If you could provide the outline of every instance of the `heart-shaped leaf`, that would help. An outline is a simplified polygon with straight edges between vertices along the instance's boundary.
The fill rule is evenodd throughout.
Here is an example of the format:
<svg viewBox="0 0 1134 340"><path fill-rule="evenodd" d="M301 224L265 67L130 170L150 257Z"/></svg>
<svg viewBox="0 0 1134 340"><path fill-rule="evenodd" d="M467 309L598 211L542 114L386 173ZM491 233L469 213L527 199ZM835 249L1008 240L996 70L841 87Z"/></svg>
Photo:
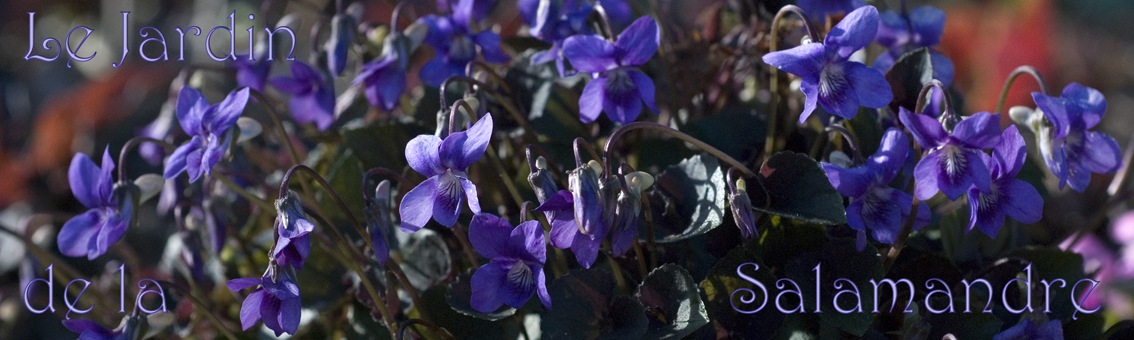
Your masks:
<svg viewBox="0 0 1134 340"><path fill-rule="evenodd" d="M649 273L639 286L636 295L645 307L649 322L649 327L644 338L649 339L680 339L709 323L708 315L700 298L700 292L696 283L685 269L675 264L665 264Z"/></svg>
<svg viewBox="0 0 1134 340"><path fill-rule="evenodd" d="M755 209L769 214L782 216L812 223L831 225L846 223L846 214L842 196L833 188L819 163L803 154L785 151L774 155L762 165L759 175L759 186L748 185L748 191Z"/></svg>
<svg viewBox="0 0 1134 340"><path fill-rule="evenodd" d="M899 107L903 107L912 112L922 88L933 79L933 70L932 59L928 48L921 48L902 55L887 72L885 76L891 86L893 94L893 100L890 104L890 109L896 113Z"/></svg>
<svg viewBox="0 0 1134 340"><path fill-rule="evenodd" d="M658 176L653 189L649 193L650 206L655 226L656 241L661 242L676 242L704 234L720 225L725 213L725 198L726 188L723 173L716 158L708 155L696 155L668 168Z"/></svg>

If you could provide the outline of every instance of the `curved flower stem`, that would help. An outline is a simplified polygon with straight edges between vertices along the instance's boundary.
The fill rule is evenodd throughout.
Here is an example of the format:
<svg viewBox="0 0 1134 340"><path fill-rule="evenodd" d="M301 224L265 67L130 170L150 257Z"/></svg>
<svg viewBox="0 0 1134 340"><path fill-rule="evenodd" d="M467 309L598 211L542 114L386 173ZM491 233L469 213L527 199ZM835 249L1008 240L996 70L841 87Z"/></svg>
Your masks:
<svg viewBox="0 0 1134 340"><path fill-rule="evenodd" d="M612 43L616 42L617 36L613 32L613 28L604 7L599 2L595 2L593 9L600 17L603 24L604 31L607 36L607 39Z"/></svg>
<svg viewBox="0 0 1134 340"><path fill-rule="evenodd" d="M168 286L179 292L188 299L189 299L194 306L199 309L205 311L204 315L213 323L223 336L229 339L238 339L232 331L218 319L204 303L190 292L171 282L159 279L158 284Z"/></svg>
<svg viewBox="0 0 1134 340"><path fill-rule="evenodd" d="M494 70L491 66L484 62L479 60L473 60L466 64L466 75L471 76L477 67L483 70L493 78L493 81L500 85L506 94L512 94L512 89L504 80L502 76Z"/></svg>
<svg viewBox="0 0 1134 340"><path fill-rule="evenodd" d="M368 188L368 183L370 178L375 175L385 175L395 179L401 186L409 188L413 186L411 182L399 173L383 167L370 168L363 176L362 183L362 191L364 198L371 199L371 192Z"/></svg>
<svg viewBox="0 0 1134 340"><path fill-rule="evenodd" d="M176 149L176 146L164 141L148 137L138 136L132 138L126 142L120 151L118 161L118 181L122 182L126 180L126 174L125 165L122 163L130 150L144 142L148 142L156 144L164 148L168 153Z"/></svg>
<svg viewBox="0 0 1134 340"><path fill-rule="evenodd" d="M604 167L609 168L612 150L612 148L616 140L628 131L636 129L647 129L662 132L671 135L691 144L703 150L734 167L743 171L746 176L753 177L757 175L747 168L744 164L740 162L716 148L687 134L665 126L660 124L649 122L634 122L622 126L613 132L606 142L604 149Z"/></svg>
<svg viewBox="0 0 1134 340"><path fill-rule="evenodd" d="M912 202L909 215L906 221L902 224L893 244L884 260L883 266L883 272L888 273L901 251L909 237L913 227L917 219L920 203L920 201L915 193L916 184L916 180L911 180L907 186L906 192L912 196ZM921 147L915 143L915 157L914 164L918 163L922 157Z"/></svg>
<svg viewBox="0 0 1134 340"><path fill-rule="evenodd" d="M284 145L288 152L293 164L301 164L301 160L299 155L292 144L290 138L280 120L278 114L273 107L272 102L268 101L267 97L257 90L249 88L251 94L261 105L268 113L273 122L273 124L277 131L277 136Z"/></svg>
<svg viewBox="0 0 1134 340"><path fill-rule="evenodd" d="M1008 77L1004 85L1000 94L995 113L1002 113L1005 105L1009 90L1018 76L1025 73L1031 75L1036 80L1040 87L1042 95L1048 95L1049 91L1047 84L1036 68L1029 65L1022 65L1013 70Z"/></svg>
<svg viewBox="0 0 1134 340"><path fill-rule="evenodd" d="M953 109L952 101L948 95L947 89L941 81L936 79L933 79L926 83L920 91L915 106L915 111L912 113L919 113L925 109L925 105L927 105L927 98L931 88L936 87L943 93L943 102L945 114L955 115L956 113Z"/></svg>
<svg viewBox="0 0 1134 340"><path fill-rule="evenodd" d="M472 107L463 97L454 102L450 109L449 128L448 134L450 135L457 132L457 117L459 110L462 106L468 113L470 117L470 122L475 120L476 111Z"/></svg>
<svg viewBox="0 0 1134 340"><path fill-rule="evenodd" d="M837 124L833 124L825 128L825 132L836 132L842 135L847 142L848 143L848 147L852 150L854 159L853 160L855 165L863 164L864 159L860 149L858 146L857 142L848 130L844 126Z"/></svg>
<svg viewBox="0 0 1134 340"><path fill-rule="evenodd" d="M353 214L330 184L319 174L308 166L302 164L298 164L291 167L284 175L280 186L279 197L282 198L287 195L288 187L291 177L298 171L305 171L318 182L322 185L325 190L336 203L350 221L352 225L368 247L373 247L370 238L364 236L368 235L357 218Z"/></svg>
<svg viewBox="0 0 1134 340"><path fill-rule="evenodd" d="M580 149L587 151L591 155L593 160L598 161L602 160L602 159L589 143L581 137L578 137L573 140L573 150L576 161L576 167L581 167L587 162L583 162L581 156ZM609 174L609 163L603 163L603 174Z"/></svg>
<svg viewBox="0 0 1134 340"><path fill-rule="evenodd" d="M419 325L424 326L435 332L444 339L449 340L455 339L449 331L428 321L420 319L408 319L401 325L398 331L396 339L401 340L403 339L407 328L412 325Z"/></svg>
<svg viewBox="0 0 1134 340"><path fill-rule="evenodd" d="M334 252L327 252L336 258L346 266L357 274L364 288L371 297L373 303L379 311L391 334L391 337L395 337L396 322L393 317L382 298L377 292L366 273L347 249L352 249L357 251L339 230L333 227L326 218L319 214L309 207L304 206L304 210L311 216L317 219L319 223L331 230L334 241L338 245L328 243L331 248L340 250L337 257ZM321 240L328 242L325 237Z"/></svg>
<svg viewBox="0 0 1134 340"><path fill-rule="evenodd" d="M400 20L401 16L401 12L402 12L405 6L409 1L407 0L403 0L398 2L393 11L391 15L390 24L392 32L401 32L398 28L398 24Z"/></svg>
<svg viewBox="0 0 1134 340"><path fill-rule="evenodd" d="M636 237L632 242L632 247L636 255L639 267L639 273L643 278L647 276L649 271L652 267L648 269L642 248L640 243Z"/></svg>
<svg viewBox="0 0 1134 340"><path fill-rule="evenodd" d="M777 112L779 103L778 90L778 69L770 64L769 81L771 95L768 110L767 130L766 137L764 155L765 159L770 158L775 151L777 125L779 125ZM769 45L769 53L776 52L779 38L778 31L780 21L786 14L793 13L797 15L802 21L808 35L813 43L821 43L818 34L810 22L809 18L803 10L794 5L786 5L777 12L771 24L771 29Z"/></svg>
<svg viewBox="0 0 1134 340"><path fill-rule="evenodd" d="M448 85L453 82L463 82L471 86L474 85L486 89L490 87L482 82L471 77L459 75L454 75L446 79L439 88L440 106L441 108L450 107L446 99Z"/></svg>
<svg viewBox="0 0 1134 340"><path fill-rule="evenodd" d="M479 267L479 257L473 248L468 238L467 234L461 227L460 223L458 222L451 228L458 239L466 256L470 262L472 267Z"/></svg>
<svg viewBox="0 0 1134 340"><path fill-rule="evenodd" d="M249 192L235 183L226 175L220 172L216 172L211 176L219 180L231 190L232 190L242 197L255 204L265 211L274 211L275 207L272 203Z"/></svg>

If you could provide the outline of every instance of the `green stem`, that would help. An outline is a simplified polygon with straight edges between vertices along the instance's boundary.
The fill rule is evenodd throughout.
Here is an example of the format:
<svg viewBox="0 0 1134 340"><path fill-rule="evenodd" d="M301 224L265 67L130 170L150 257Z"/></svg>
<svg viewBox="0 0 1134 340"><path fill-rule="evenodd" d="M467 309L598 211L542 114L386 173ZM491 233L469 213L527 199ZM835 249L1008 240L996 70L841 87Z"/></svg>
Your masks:
<svg viewBox="0 0 1134 340"><path fill-rule="evenodd" d="M1048 95L1049 91L1048 86L1036 68L1029 65L1022 65L1013 70L1008 77L1004 85L1000 94L995 113L1002 113L1005 105L1009 90L1018 76L1025 73L1031 75L1036 80L1040 87L1042 95Z"/></svg>
<svg viewBox="0 0 1134 340"><path fill-rule="evenodd" d="M770 158L776 149L776 131L779 124L777 112L779 103L778 80L777 68L769 64L769 81L771 96L768 109L768 116L766 137L764 155L765 159ZM795 5L786 5L778 11L772 21L769 45L769 53L776 52L779 38L779 23L782 18L789 13L794 13L801 19L809 37L813 43L820 43L818 34L811 25L808 17L804 11Z"/></svg>
<svg viewBox="0 0 1134 340"><path fill-rule="evenodd" d="M647 129L662 132L671 135L691 144L703 150L734 167L739 169L744 172L746 176L753 177L757 176L742 163L721 151L687 134L659 124L650 122L634 122L622 126L612 133L611 137L607 141L604 148L604 168L609 169L612 150L612 148L616 140L628 131L636 129Z"/></svg>

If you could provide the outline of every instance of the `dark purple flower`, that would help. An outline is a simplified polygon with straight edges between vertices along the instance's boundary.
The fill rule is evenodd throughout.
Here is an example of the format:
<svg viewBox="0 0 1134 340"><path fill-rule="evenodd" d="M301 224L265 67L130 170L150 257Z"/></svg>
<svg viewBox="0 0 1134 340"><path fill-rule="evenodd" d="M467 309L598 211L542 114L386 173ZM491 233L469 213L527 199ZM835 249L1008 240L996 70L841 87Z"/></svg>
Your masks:
<svg viewBox="0 0 1134 340"><path fill-rule="evenodd" d="M331 26L331 31L330 36L326 43L325 47L327 55L327 66L333 76L340 76L345 68L346 63L350 47L354 38L357 24L352 16L340 13L333 16Z"/></svg>
<svg viewBox="0 0 1134 340"><path fill-rule="evenodd" d="M500 49L501 36L490 30L479 30L472 27L484 17L495 1L475 0L460 0L453 9L453 13L449 16L430 15L420 18L416 22L428 25L429 31L423 42L435 48L435 57L423 67L420 75L424 83L430 86L439 87L445 79L453 75L464 75L466 65L477 57L478 49L487 63L505 63L512 59Z"/></svg>
<svg viewBox="0 0 1134 340"><path fill-rule="evenodd" d="M889 104L893 98L891 87L879 70L867 66L861 63L848 60L852 53L865 47L872 42L878 29L879 15L874 6L865 6L851 12L828 33L822 43L816 42L807 43L787 50L768 53L763 56L763 61L782 70L803 78L800 87L806 98L804 108L800 116L800 123L804 122L815 109L817 103L830 113L850 120L857 112L860 105L871 108L880 108Z"/></svg>
<svg viewBox="0 0 1134 340"><path fill-rule="evenodd" d="M84 319L78 319L64 320L62 323L64 327L73 332L80 333L79 340L124 340L141 339L146 332L148 325L144 316L136 315L130 315L123 318L119 326L112 330L102 326L92 320Z"/></svg>
<svg viewBox="0 0 1134 340"><path fill-rule="evenodd" d="M982 152L978 154L991 172L990 193L982 193L974 187L969 189L968 198L971 213L968 231L978 226L981 231L994 238L1004 222L1005 215L1024 223L1034 223L1039 221L1042 216L1043 201L1036 189L1026 182L1014 178L1023 166L1026 156L1025 142L1014 125L1008 127L1001 135L1002 142L995 146L991 158Z"/></svg>
<svg viewBox="0 0 1134 340"><path fill-rule="evenodd" d="M588 234L581 232L579 225L574 218L574 202L571 191L561 190L550 197L535 210L554 215L549 220L553 230L549 233L551 245L561 249L571 249L580 265L586 268L590 268L597 258L598 252L606 233L604 225L600 222L597 229Z"/></svg>
<svg viewBox="0 0 1134 340"><path fill-rule="evenodd" d="M611 120L622 123L629 123L635 120L642 110L642 101L653 111L657 111L655 104L655 88L651 79L635 69L649 61L657 50L660 39L660 33L657 25L653 18L646 16L638 19L622 32L613 44L598 35L575 35L564 40L562 52L576 70L593 74L594 79L587 84L579 100L580 118L585 124L596 120L600 113L605 111Z"/></svg>
<svg viewBox="0 0 1134 340"><path fill-rule="evenodd" d="M330 127L334 120L335 95L332 83L327 81L321 73L302 62L296 61L291 64L292 74L294 78L276 77L272 79L272 84L283 92L292 94L289 104L291 114L296 122L303 123L314 122L321 132Z"/></svg>
<svg viewBox="0 0 1134 340"><path fill-rule="evenodd" d="M301 270L304 261L310 253L310 238L308 234L314 230L314 225L307 219L297 195L289 191L288 195L275 201L277 216L275 226L279 236L271 254L281 266L293 266Z"/></svg>
<svg viewBox="0 0 1134 340"><path fill-rule="evenodd" d="M992 340L1063 340L1063 332L1062 325L1060 320L1051 320L1041 325L1037 325L1030 319L1025 318L1022 322L994 336Z"/></svg>
<svg viewBox="0 0 1134 340"><path fill-rule="evenodd" d="M236 81L238 86L243 87L247 87L262 92L264 85L271 70L271 66L272 62L267 59L266 53L257 53L259 59L253 60L249 60L250 55L236 55L236 58L231 65L236 69Z"/></svg>
<svg viewBox="0 0 1134 340"><path fill-rule="evenodd" d="M390 183L388 180L382 180L375 189L374 197L368 197L365 202L364 215L366 220L367 230L370 234L373 251L379 263L384 265L389 258L389 249L385 235L386 233L390 232L388 215L389 211Z"/></svg>
<svg viewBox="0 0 1134 340"><path fill-rule="evenodd" d="M428 178L407 193L401 202L399 209L402 220L401 229L408 233L415 232L424 226L432 217L445 226L453 226L460 212L462 203L467 199L470 210L477 215L481 212L475 184L470 181L465 172L468 167L483 155L491 136L493 128L493 121L490 114L486 114L468 130L452 133L443 140L434 135L420 135L411 140L406 147L406 155L409 165L415 170Z"/></svg>
<svg viewBox="0 0 1134 340"><path fill-rule="evenodd" d="M112 178L112 172L115 166L107 148L104 152L101 167L96 166L86 154L78 153L73 158L67 175L73 195L89 210L68 220L58 234L57 243L62 254L73 257L86 256L92 260L104 254L108 248L120 239L130 224L133 213L133 202L127 194L128 190L115 190Z"/></svg>
<svg viewBox="0 0 1134 340"><path fill-rule="evenodd" d="M654 184L654 178L646 172L636 171L622 176L619 180L622 187L618 192L614 202L615 206L613 223L609 227L612 239L611 245L614 256L620 256L626 253L632 246L633 242L637 237L638 218L641 211L641 192Z"/></svg>
<svg viewBox="0 0 1134 340"><path fill-rule="evenodd" d="M632 9L630 3L624 0L597 0L593 2L604 9L611 24L616 29L620 29L626 27L626 25L633 17Z"/></svg>
<svg viewBox="0 0 1134 340"><path fill-rule="evenodd" d="M408 60L396 54L387 54L363 65L356 78L352 81L352 85L360 83L364 84L364 93L370 105L388 111L394 109L398 103L401 96L405 89L406 83L405 74Z"/></svg>
<svg viewBox="0 0 1134 340"><path fill-rule="evenodd" d="M593 9L592 5L584 1L574 0L563 0L561 5L554 0L545 0L543 1L535 1L540 10L534 12L535 18L529 22L531 35L541 40L552 44L551 48L545 51L534 54L530 60L533 65L546 63L555 60L560 77L569 77L565 69L563 55L560 53L565 39L575 35L588 35L593 33L585 22Z"/></svg>
<svg viewBox="0 0 1134 340"><path fill-rule="evenodd" d="M287 274L278 273L279 268L272 266L262 278L241 278L228 281L227 286L232 292L259 285L261 286L248 295L243 302L240 313L241 325L245 331L255 324L257 320L263 320L265 325L274 331L277 337L284 333L295 334L298 328L301 310L300 289Z"/></svg>
<svg viewBox="0 0 1134 340"><path fill-rule="evenodd" d="M1065 87L1060 97L1052 97L1036 92L1032 93L1037 107L1046 117L1050 125L1042 124L1036 129L1039 147L1049 169L1059 179L1060 189L1069 183L1072 189L1081 192L1085 190L1090 181L1090 173L1113 173L1122 166L1121 153L1117 143L1112 137L1100 132L1088 131L1101 121L1107 106L1105 98L1099 91L1076 83L1071 83Z"/></svg>
<svg viewBox="0 0 1134 340"><path fill-rule="evenodd" d="M178 147L167 159L164 171L164 178L169 180L184 172L188 172L191 184L204 174L211 174L211 169L225 153L230 141L229 135L225 133L239 118L248 100L249 92L247 87L232 92L220 103L212 105L195 89L187 86L181 88L178 99L176 112L181 127L192 139Z"/></svg>
<svg viewBox="0 0 1134 340"><path fill-rule="evenodd" d="M950 200L954 200L973 186L984 194L989 192L991 174L981 157L983 153L981 149L993 148L1001 142L998 115L985 112L978 112L960 121L950 132L937 120L924 114L914 114L904 108L899 108L899 120L906 126L923 149L932 150L915 166L916 194L920 200L928 200L939 191L945 194ZM942 118L946 118L952 113L948 113Z"/></svg>
<svg viewBox="0 0 1134 340"><path fill-rule="evenodd" d="M863 0L799 0L798 5L812 20L819 21L824 21L826 16L841 13L850 13L856 9L867 5Z"/></svg>
<svg viewBox="0 0 1134 340"><path fill-rule="evenodd" d="M746 181L741 178L737 178L735 185L736 191L729 194L729 200L730 210L735 221L742 234L743 239L748 239L758 234L753 213L753 206L746 190Z"/></svg>
<svg viewBox="0 0 1134 340"><path fill-rule="evenodd" d="M896 238L902 223L909 219L912 197L903 191L888 186L901 169L908 155L909 142L904 133L895 128L889 128L885 133L877 152L866 160L866 164L852 168L845 168L826 162L821 163L831 184L842 194L851 198L851 202L846 210L847 224L859 232L859 244L864 245L865 230L869 228L874 239L883 243L892 244ZM914 227L921 228L929 223L931 214L927 205L920 203Z"/></svg>
<svg viewBox="0 0 1134 340"><path fill-rule="evenodd" d="M907 52L923 47L930 47L938 45L945 26L946 14L943 10L932 6L921 6L910 11L908 19L895 11L891 10L881 14L880 23L875 41L889 49L873 62L873 67L879 70L888 70L898 58ZM951 84L954 74L954 66L951 60L936 50L929 50L933 67L933 78L941 81L946 87ZM938 96L940 92L935 90Z"/></svg>
<svg viewBox="0 0 1134 340"><path fill-rule="evenodd" d="M599 176L602 168L597 161L593 160L569 172L568 183L572 198L574 212L573 217L582 233L589 234L603 234L608 226L604 221L604 210L603 197L599 183Z"/></svg>
<svg viewBox="0 0 1134 340"><path fill-rule="evenodd" d="M482 213L475 216L469 225L469 240L475 250L483 256L494 260L476 270L471 279L472 294L470 303L474 309L485 313L494 311L504 304L520 309L537 291L542 304L547 308L551 309L551 301L546 285L546 280L543 266L546 259L546 244L542 228L538 221L527 221L514 228L510 223L492 214Z"/></svg>

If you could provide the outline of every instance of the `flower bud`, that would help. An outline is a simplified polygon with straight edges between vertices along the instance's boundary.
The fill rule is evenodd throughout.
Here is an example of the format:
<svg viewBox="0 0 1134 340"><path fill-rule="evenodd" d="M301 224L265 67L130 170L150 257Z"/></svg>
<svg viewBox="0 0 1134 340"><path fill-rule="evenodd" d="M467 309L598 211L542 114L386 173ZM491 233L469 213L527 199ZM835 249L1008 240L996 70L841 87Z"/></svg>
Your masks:
<svg viewBox="0 0 1134 340"><path fill-rule="evenodd" d="M340 76L345 68L345 66L350 47L354 38L355 28L356 24L354 18L348 15L338 14L333 17L331 27L332 29L330 37L325 46L327 53L327 58L328 68L333 76Z"/></svg>
<svg viewBox="0 0 1134 340"><path fill-rule="evenodd" d="M602 166L593 160L586 164L569 172L569 184L573 199L575 220L582 233L590 235L602 234L606 231L603 219L604 207L600 190L598 174Z"/></svg>
<svg viewBox="0 0 1134 340"><path fill-rule="evenodd" d="M389 180L382 180L376 188L374 197L366 200L364 212L368 232L370 233L374 253L379 263L384 265L389 258L389 250L387 241L384 235L389 231L389 207L390 185Z"/></svg>
<svg viewBox="0 0 1134 340"><path fill-rule="evenodd" d="M757 235L752 203L746 191L746 182L742 179L736 179L736 192L729 194L730 209L734 219L741 232L743 237L747 239Z"/></svg>
<svg viewBox="0 0 1134 340"><path fill-rule="evenodd" d="M624 176L625 190L618 191L615 207L615 218L611 227L613 231L612 240L612 247L615 256L619 256L629 250L637 236L638 217L641 211L641 192L653 184L654 180L652 176L644 172L636 171Z"/></svg>

